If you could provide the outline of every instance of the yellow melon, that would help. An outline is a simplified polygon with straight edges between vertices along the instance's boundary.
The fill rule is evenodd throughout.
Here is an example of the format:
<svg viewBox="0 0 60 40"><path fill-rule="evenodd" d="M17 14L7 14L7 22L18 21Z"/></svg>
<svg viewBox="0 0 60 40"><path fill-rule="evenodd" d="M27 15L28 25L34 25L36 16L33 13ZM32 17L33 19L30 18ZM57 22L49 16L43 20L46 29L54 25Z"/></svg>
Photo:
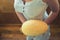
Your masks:
<svg viewBox="0 0 60 40"><path fill-rule="evenodd" d="M40 35L44 33L48 30L48 26L45 22L38 20L29 20L25 22L24 22L21 28L22 28L22 32L26 35L31 36L35 36Z"/></svg>

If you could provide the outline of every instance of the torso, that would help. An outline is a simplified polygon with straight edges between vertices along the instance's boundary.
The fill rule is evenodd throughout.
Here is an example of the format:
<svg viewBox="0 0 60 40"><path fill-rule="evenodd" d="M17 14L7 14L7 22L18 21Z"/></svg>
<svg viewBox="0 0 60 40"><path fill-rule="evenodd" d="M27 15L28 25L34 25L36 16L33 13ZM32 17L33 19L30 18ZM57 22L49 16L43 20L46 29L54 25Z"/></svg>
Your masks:
<svg viewBox="0 0 60 40"><path fill-rule="evenodd" d="M22 12L27 19L36 19L37 18L37 16L40 16L38 19L40 18L41 20L43 17L45 11L46 11L47 5L43 0L39 0L37 1L37 0L24 0L24 1L21 0L18 0L18 3L20 1L20 3L19 4L15 3L15 8L16 8L16 10L18 10L19 12ZM24 9L23 9L24 6ZM24 2L22 3L22 2ZM17 0L16 0L17 1ZM24 4L23 4L24 3ZM23 12L24 11L24 12Z"/></svg>

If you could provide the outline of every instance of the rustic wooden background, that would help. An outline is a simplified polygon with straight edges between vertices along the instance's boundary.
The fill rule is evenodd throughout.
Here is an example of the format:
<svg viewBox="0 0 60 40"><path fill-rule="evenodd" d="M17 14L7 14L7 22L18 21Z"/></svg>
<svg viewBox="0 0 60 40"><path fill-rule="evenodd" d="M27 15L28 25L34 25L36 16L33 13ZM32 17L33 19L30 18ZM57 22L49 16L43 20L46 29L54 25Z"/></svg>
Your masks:
<svg viewBox="0 0 60 40"><path fill-rule="evenodd" d="M19 31L21 26L21 23L17 17L15 13L14 7L13 6L14 0L0 0L0 40L25 40L25 35L24 35ZM50 40L60 40L60 12L59 10L59 14L57 18L55 19L53 23L51 23L51 35ZM60 2L60 0L59 0L59 4Z"/></svg>

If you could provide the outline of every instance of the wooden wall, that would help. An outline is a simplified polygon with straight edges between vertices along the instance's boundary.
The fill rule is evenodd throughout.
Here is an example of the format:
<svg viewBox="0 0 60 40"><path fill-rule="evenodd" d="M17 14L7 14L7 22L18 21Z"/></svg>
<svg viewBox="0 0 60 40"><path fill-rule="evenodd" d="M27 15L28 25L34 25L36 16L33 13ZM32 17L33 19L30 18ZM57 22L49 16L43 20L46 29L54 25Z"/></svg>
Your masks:
<svg viewBox="0 0 60 40"><path fill-rule="evenodd" d="M15 13L15 11L13 6L14 0L0 0L0 24L20 24L21 23L17 17ZM59 16L55 19L55 21L53 22L53 24L60 24L60 21L59 20L60 20L60 14L59 14ZM60 2L60 0L59 1ZM60 13L60 12L59 12Z"/></svg>
<svg viewBox="0 0 60 40"><path fill-rule="evenodd" d="M13 4L14 0L0 0L0 12L5 13L10 13L14 12Z"/></svg>
<svg viewBox="0 0 60 40"><path fill-rule="evenodd" d="M18 19L15 13L14 7L13 6L14 0L0 0L0 24L17 24L21 23Z"/></svg>

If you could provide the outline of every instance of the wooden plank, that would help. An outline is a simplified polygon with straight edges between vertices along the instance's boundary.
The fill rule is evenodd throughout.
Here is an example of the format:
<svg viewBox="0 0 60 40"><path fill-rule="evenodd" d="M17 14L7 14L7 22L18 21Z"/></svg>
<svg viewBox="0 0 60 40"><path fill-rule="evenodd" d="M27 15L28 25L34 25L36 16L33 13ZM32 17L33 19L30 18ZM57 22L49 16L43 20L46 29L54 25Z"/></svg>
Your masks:
<svg viewBox="0 0 60 40"><path fill-rule="evenodd" d="M0 25L0 33L21 33L20 27L22 26L20 25L16 25L18 24L14 25Z"/></svg>
<svg viewBox="0 0 60 40"><path fill-rule="evenodd" d="M25 35L19 34L3 34L5 33L1 34L1 39L4 40L25 40Z"/></svg>
<svg viewBox="0 0 60 40"><path fill-rule="evenodd" d="M21 24L21 20L20 22L19 19L18 19L16 14L14 13L0 13L0 25L3 24Z"/></svg>

